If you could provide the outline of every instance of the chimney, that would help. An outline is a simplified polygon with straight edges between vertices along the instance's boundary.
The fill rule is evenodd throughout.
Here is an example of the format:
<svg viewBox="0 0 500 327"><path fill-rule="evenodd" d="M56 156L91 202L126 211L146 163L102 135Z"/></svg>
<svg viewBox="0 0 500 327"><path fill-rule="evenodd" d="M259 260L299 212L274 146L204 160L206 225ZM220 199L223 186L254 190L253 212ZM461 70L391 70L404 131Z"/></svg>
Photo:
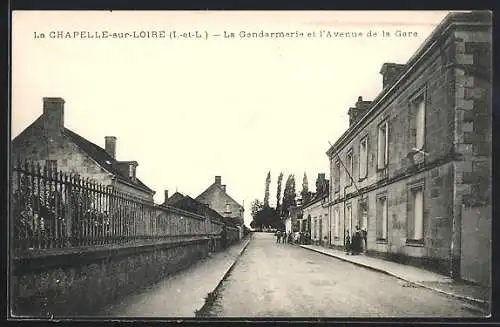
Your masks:
<svg viewBox="0 0 500 327"><path fill-rule="evenodd" d="M116 137L112 136L105 136L105 150L114 160L116 157Z"/></svg>
<svg viewBox="0 0 500 327"><path fill-rule="evenodd" d="M169 197L168 190L164 190L164 203L166 203L166 201L167 201Z"/></svg>
<svg viewBox="0 0 500 327"><path fill-rule="evenodd" d="M221 185L222 188L225 193L226 191L226 185Z"/></svg>
<svg viewBox="0 0 500 327"><path fill-rule="evenodd" d="M45 129L58 133L58 134L62 132L64 128L64 103L65 103L64 99L57 97L43 97L43 115L45 119Z"/></svg>
<svg viewBox="0 0 500 327"><path fill-rule="evenodd" d="M220 185L221 185L221 176L215 176L215 184Z"/></svg>
<svg viewBox="0 0 500 327"><path fill-rule="evenodd" d="M349 108L348 112L349 118L349 127L350 127L362 117L366 111L370 106L372 102L373 101L364 101L362 97L363 96L359 96L357 101L354 107Z"/></svg>
<svg viewBox="0 0 500 327"><path fill-rule="evenodd" d="M381 68L380 73L383 77L383 89L384 89L394 83L401 74L403 71L405 67L406 66L402 64L390 63L384 63Z"/></svg>

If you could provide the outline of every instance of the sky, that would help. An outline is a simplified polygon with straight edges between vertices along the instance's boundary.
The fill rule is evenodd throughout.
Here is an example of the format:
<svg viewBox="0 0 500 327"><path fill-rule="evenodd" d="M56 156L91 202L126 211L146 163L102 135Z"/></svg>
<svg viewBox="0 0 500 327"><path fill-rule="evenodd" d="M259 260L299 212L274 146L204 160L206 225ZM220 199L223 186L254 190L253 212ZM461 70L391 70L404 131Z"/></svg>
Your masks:
<svg viewBox="0 0 500 327"><path fill-rule="evenodd" d="M117 136L117 160L137 160L137 175L145 184L156 191L155 202L163 202L165 189L172 195L176 190L194 198L212 184L216 175L220 175L229 195L245 207L245 223L251 223L250 203L255 199L263 200L266 175L271 171L270 202L275 205L277 177L281 171L284 175L283 187L289 174L295 175L297 193L301 191L303 174L307 174L310 191L315 191L315 181L319 172L329 174L328 149L348 128L348 110L361 95L364 100L373 100L382 90L382 77L379 72L384 62L406 63L446 15L445 11L283 11L263 12L211 11L171 12L153 11L15 11L12 17L12 65L11 138L15 137L42 114L42 97L62 97L65 101L65 126L104 148L104 136ZM166 38L70 38L50 37L77 31L92 33L126 33L138 35L153 31L165 33ZM303 32L305 37L275 38L256 38L240 37L241 30L245 34L255 32ZM198 31L202 38L169 38L173 30L177 34ZM338 32L357 33L356 37L341 37ZM223 37L233 32L234 38ZM333 37L325 37L328 30Z"/></svg>

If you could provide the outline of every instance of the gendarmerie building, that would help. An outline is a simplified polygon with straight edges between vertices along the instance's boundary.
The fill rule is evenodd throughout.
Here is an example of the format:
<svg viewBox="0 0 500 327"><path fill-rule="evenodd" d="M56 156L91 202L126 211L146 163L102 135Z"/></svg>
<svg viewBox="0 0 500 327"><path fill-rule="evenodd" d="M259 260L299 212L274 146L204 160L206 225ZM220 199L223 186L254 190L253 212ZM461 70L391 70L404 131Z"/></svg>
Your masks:
<svg viewBox="0 0 500 327"><path fill-rule="evenodd" d="M327 151L331 168L329 210L331 225L332 244L343 247L347 233L352 233L356 225L367 230L367 253L411 264L419 265L451 276L489 284L491 252L491 102L492 92L491 61L491 15L487 13L450 13L432 33L406 64L384 63L381 68L383 89L373 101L364 101L361 96L349 112L349 128Z"/></svg>

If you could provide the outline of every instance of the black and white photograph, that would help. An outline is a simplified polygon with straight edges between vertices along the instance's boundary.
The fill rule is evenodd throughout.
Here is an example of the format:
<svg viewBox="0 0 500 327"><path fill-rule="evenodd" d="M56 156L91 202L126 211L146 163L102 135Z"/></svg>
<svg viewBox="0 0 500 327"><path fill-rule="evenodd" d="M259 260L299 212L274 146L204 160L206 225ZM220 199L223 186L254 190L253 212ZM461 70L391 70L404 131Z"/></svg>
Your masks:
<svg viewBox="0 0 500 327"><path fill-rule="evenodd" d="M492 11L435 11L246 11L16 10L11 13L11 76L8 215L9 320L183 320L266 319L491 318L492 282Z"/></svg>

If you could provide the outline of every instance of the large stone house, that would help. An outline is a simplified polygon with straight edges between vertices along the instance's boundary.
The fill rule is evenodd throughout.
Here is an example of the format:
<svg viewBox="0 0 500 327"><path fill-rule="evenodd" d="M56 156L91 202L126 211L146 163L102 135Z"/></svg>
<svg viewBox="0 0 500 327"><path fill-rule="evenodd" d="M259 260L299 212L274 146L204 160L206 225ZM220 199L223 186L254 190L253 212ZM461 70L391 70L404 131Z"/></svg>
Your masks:
<svg viewBox="0 0 500 327"><path fill-rule="evenodd" d="M208 188L195 198L195 200L208 205L212 209L216 211L225 218L231 218L226 220L232 222L240 228L240 236L243 237L244 217L244 207L227 194L226 189L226 185L221 184L221 176L215 176L215 180L213 184L208 187Z"/></svg>
<svg viewBox="0 0 500 327"><path fill-rule="evenodd" d="M136 175L137 161L118 161L115 156L116 144L116 137L110 136L105 136L105 148L100 147L74 132L64 127L64 107L65 101L61 98L43 98L43 113L29 126L13 139L11 149L11 156L13 163L18 160L35 162L48 169L77 174L82 178L88 178L103 185L108 185L119 191L153 203L154 191L144 184Z"/></svg>
<svg viewBox="0 0 500 327"><path fill-rule="evenodd" d="M486 12L450 13L406 64L386 63L382 65L383 89L373 101L365 101L360 97L355 106L349 110L349 129L327 150L331 171L331 188L329 206L334 244L343 246L346 236L357 224L368 229L368 253L429 268L452 276L488 284L491 258L491 145L492 47L491 14Z"/></svg>

